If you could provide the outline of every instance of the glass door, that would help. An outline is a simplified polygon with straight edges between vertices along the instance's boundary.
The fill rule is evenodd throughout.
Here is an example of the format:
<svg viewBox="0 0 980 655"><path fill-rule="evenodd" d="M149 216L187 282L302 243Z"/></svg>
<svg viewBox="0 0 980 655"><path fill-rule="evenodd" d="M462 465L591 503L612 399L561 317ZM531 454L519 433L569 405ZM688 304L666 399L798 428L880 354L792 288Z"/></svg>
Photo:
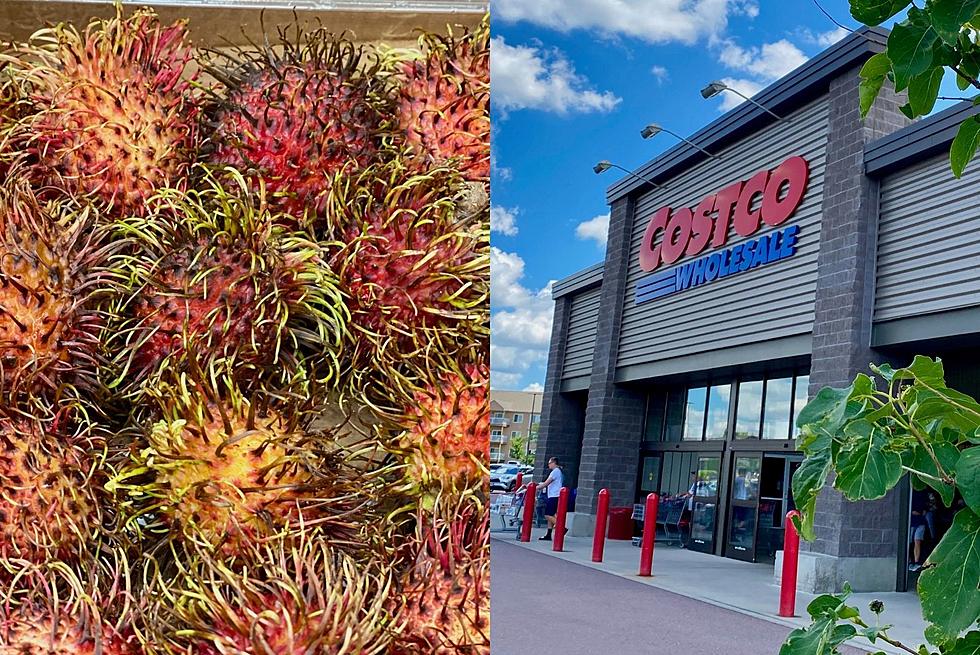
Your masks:
<svg viewBox="0 0 980 655"><path fill-rule="evenodd" d="M718 505L718 488L721 460L720 456L700 456L698 460L696 480L694 483L693 502L691 521L691 537L689 543L690 549L709 553L713 552Z"/></svg>
<svg viewBox="0 0 980 655"><path fill-rule="evenodd" d="M726 553L728 557L750 561L755 561L757 527L759 522L759 495L762 466L762 456L758 454L751 455L736 455L734 460L729 518L729 526Z"/></svg>

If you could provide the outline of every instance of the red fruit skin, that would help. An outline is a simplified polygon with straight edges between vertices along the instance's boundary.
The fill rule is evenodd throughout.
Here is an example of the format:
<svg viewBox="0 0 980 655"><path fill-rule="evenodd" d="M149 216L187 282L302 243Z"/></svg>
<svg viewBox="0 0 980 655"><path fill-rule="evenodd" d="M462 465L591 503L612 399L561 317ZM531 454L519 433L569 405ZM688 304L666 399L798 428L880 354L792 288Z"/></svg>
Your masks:
<svg viewBox="0 0 980 655"><path fill-rule="evenodd" d="M262 173L270 199L283 211L299 219L308 211L323 213L333 177L343 171L355 172L371 163L377 155L377 130L381 119L368 100L366 85L349 82L344 75L308 63L300 67L292 66L276 72L262 71L231 93L227 109L218 114L212 162L247 170L255 169Z"/></svg>
<svg viewBox="0 0 980 655"><path fill-rule="evenodd" d="M132 312L143 331L151 335L137 350L134 359L136 366L143 371L157 370L166 357L183 355L188 342L193 342L199 355L207 360L225 353L238 353L244 361L256 362L273 355L276 336L276 331L270 318L277 312L275 303L265 302L273 285L267 276L253 271L250 264L250 254L236 249L233 244L212 246L203 240L171 255L162 262L155 279L136 296Z"/></svg>
<svg viewBox="0 0 980 655"><path fill-rule="evenodd" d="M409 409L411 426L402 437L402 447L407 450L408 476L426 486L439 483L444 489L464 486L483 481L489 459L489 424L488 371L485 365L466 365L464 375L453 373L445 374L440 384L416 393L414 406Z"/></svg>
<svg viewBox="0 0 980 655"><path fill-rule="evenodd" d="M198 103L192 89L193 76L187 73L193 57L184 22L161 27L154 13L141 10L128 19L124 17L120 15L102 25L94 24L82 35L59 27L59 61L40 71L32 100L43 109L31 125L29 140L25 148L37 162L34 173L40 183L97 198L119 215L145 215L149 198L165 185L184 189L197 146Z"/></svg>
<svg viewBox="0 0 980 655"><path fill-rule="evenodd" d="M399 94L397 115L409 147L420 153L425 164L441 164L453 158L466 181L487 182L490 173L489 62L488 29L483 25L479 30L458 39L432 39L427 57L423 60L405 64L402 69L403 82Z"/></svg>
<svg viewBox="0 0 980 655"><path fill-rule="evenodd" d="M137 644L135 637L124 638L120 635L110 634L111 629L103 628L97 642L91 626L83 627L79 617L65 610L59 618L44 610L27 609L5 616L0 612L0 655L94 655L100 652L104 655L139 655L144 651Z"/></svg>

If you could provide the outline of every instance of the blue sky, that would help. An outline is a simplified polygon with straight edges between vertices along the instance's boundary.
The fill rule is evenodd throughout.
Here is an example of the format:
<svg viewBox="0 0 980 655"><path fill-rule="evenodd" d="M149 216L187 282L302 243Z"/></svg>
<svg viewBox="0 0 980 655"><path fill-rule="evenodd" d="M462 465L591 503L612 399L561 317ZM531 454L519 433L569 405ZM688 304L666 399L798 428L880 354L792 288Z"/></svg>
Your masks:
<svg viewBox="0 0 980 655"><path fill-rule="evenodd" d="M493 388L522 389L543 385L552 315L549 283L602 260L608 211L603 192L621 174L615 170L596 176L591 165L604 158L632 170L677 142L666 133L644 142L638 131L650 121L687 136L736 105L739 98L730 93L705 101L698 92L708 82L719 78L751 95L846 35L809 0L492 0L491 97L493 119L491 353ZM820 0L824 8L840 22L856 28L845 0Z"/></svg>

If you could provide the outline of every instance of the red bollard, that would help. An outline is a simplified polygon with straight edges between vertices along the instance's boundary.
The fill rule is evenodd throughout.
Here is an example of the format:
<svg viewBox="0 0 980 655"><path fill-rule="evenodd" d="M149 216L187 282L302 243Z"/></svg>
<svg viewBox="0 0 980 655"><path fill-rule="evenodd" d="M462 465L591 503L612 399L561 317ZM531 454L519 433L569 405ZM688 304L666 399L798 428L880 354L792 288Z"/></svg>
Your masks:
<svg viewBox="0 0 980 655"><path fill-rule="evenodd" d="M534 515L536 492L537 485L532 482L528 484L524 500L524 509L522 525L521 542L530 542L531 531Z"/></svg>
<svg viewBox="0 0 980 655"><path fill-rule="evenodd" d="M800 516L796 510L787 513L785 520L784 543L781 579L779 617L795 617L795 605L796 599L799 550L799 535L792 520L793 516Z"/></svg>
<svg viewBox="0 0 980 655"><path fill-rule="evenodd" d="M518 472L516 475L514 489L515 492L521 488L523 480L523 472Z"/></svg>
<svg viewBox="0 0 980 655"><path fill-rule="evenodd" d="M644 527L642 537L639 576L651 577L656 529L656 521L659 503L659 498L657 494L651 493L646 498L644 514Z"/></svg>
<svg viewBox="0 0 980 655"><path fill-rule="evenodd" d="M558 552L562 552L564 543L565 529L569 491L567 487L562 487L560 491L557 510L555 531L553 539L553 551Z"/></svg>
<svg viewBox="0 0 980 655"><path fill-rule="evenodd" d="M603 558L610 499L609 493L607 489L601 489L598 495L598 503L593 543L592 558L592 562L602 562Z"/></svg>

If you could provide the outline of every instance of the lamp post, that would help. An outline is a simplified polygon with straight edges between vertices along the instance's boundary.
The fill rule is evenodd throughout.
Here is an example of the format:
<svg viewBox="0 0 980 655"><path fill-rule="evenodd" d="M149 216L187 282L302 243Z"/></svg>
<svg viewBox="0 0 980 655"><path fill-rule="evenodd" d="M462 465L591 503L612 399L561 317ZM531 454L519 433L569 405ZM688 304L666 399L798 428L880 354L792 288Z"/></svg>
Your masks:
<svg viewBox="0 0 980 655"><path fill-rule="evenodd" d="M752 104L760 108L778 120L790 122L788 118L782 117L777 114L747 95L739 91L720 81L712 81L701 90L701 94L703 98L708 99L712 98L725 91L731 92L741 97Z"/></svg>
<svg viewBox="0 0 980 655"><path fill-rule="evenodd" d="M639 180L652 186L657 189L665 189L665 187L640 176L630 170L616 164L612 163L607 160L601 160L593 166L593 171L597 174L601 174L610 169L611 168L615 168L624 172L638 180Z"/></svg>
<svg viewBox="0 0 980 655"><path fill-rule="evenodd" d="M713 159L720 159L720 157L710 152L686 138L656 123L650 123L640 131L642 138L647 139L651 138L662 132L667 133L696 149Z"/></svg>

